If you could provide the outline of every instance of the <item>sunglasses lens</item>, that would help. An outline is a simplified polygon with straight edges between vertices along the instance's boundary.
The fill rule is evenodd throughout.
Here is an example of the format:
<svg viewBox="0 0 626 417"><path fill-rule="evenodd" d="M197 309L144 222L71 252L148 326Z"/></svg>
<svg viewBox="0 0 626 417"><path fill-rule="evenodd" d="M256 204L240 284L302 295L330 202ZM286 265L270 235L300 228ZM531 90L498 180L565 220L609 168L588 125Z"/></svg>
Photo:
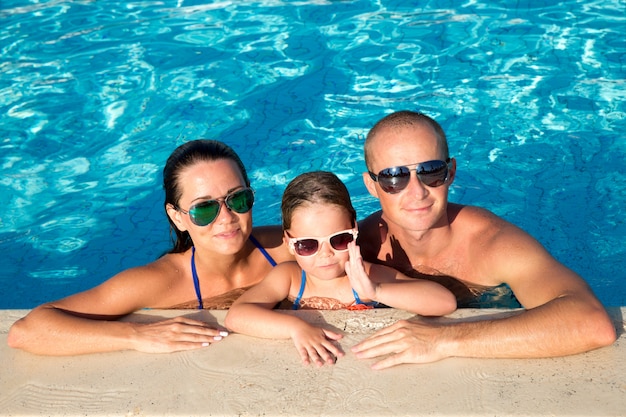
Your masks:
<svg viewBox="0 0 626 417"><path fill-rule="evenodd" d="M293 244L293 248L296 253L301 256L312 256L318 252L321 244L319 239L306 238L304 239L296 240ZM348 249L348 244L354 240L354 234L347 232L343 232L332 236L329 239L331 247L336 251L344 251Z"/></svg>
<svg viewBox="0 0 626 417"><path fill-rule="evenodd" d="M254 194L251 189L247 188L236 192L227 197L226 202L227 206L232 210L238 213L245 213L251 210L254 202Z"/></svg>
<svg viewBox="0 0 626 417"><path fill-rule="evenodd" d="M220 203L215 200L211 200L198 204L192 207L189 211L189 215L193 223L199 226L205 226L213 222L217 216L219 212L220 207Z"/></svg>
<svg viewBox="0 0 626 417"><path fill-rule="evenodd" d="M354 236L350 233L345 232L335 235L330 238L330 243L333 249L340 251L344 251L348 249L348 244L354 240Z"/></svg>
<svg viewBox="0 0 626 417"><path fill-rule="evenodd" d="M378 181L384 192L392 194L400 192L408 185L410 178L410 172L408 168L404 166L400 167L393 167L382 170L378 175Z"/></svg>
<svg viewBox="0 0 626 417"><path fill-rule="evenodd" d="M438 187L444 184L447 178L448 173L448 169L447 164L443 161L434 160L436 161L430 161L419 165L416 172L420 179L423 184L430 187Z"/></svg>
<svg viewBox="0 0 626 417"><path fill-rule="evenodd" d="M314 254L318 251L319 244L316 239L301 239L303 240L298 240L294 242L294 250L298 255L303 256L310 256Z"/></svg>
<svg viewBox="0 0 626 417"><path fill-rule="evenodd" d="M221 205L220 200L208 200L191 207L189 211L189 215L193 223L199 226L205 226L213 222L219 214ZM228 208L233 211L241 214L250 211L254 202L254 194L253 190L249 188L245 188L229 195L224 198L224 201Z"/></svg>
<svg viewBox="0 0 626 417"><path fill-rule="evenodd" d="M434 160L418 164L415 170L417 175L422 183L429 187L438 187L446 183L448 172L448 164L444 161L438 160ZM380 172L377 177L380 186L386 193L393 194L397 193L406 188L410 180L410 169L406 166L400 166L385 169Z"/></svg>

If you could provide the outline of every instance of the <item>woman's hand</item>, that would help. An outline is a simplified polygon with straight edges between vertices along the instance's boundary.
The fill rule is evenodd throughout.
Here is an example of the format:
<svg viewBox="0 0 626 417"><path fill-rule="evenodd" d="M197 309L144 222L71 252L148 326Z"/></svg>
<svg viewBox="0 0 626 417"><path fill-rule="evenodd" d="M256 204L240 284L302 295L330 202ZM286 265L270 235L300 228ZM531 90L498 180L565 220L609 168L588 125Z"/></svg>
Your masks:
<svg viewBox="0 0 626 417"><path fill-rule="evenodd" d="M132 342L135 350L147 353L167 353L186 350L190 350L208 346L223 339L229 333L223 330L216 329L203 322L183 317L178 317L150 324L138 323L133 323L132 328L134 333L132 337Z"/></svg>
<svg viewBox="0 0 626 417"><path fill-rule="evenodd" d="M335 363L337 358L342 357L345 353L333 342L342 338L342 335L322 328L312 326L307 323L303 323L292 332L291 337L305 365L313 363L319 367L325 364L331 365Z"/></svg>

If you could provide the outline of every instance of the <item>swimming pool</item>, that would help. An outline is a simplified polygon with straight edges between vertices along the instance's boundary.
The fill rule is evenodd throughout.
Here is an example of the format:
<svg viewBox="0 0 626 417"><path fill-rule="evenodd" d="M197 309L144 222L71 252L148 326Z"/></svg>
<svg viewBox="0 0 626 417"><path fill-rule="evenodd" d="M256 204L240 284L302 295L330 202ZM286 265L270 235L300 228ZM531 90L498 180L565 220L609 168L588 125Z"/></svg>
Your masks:
<svg viewBox="0 0 626 417"><path fill-rule="evenodd" d="M400 1L170 1L136 2L50 1L38 2L5 0L0 4L0 109L0 163L2 167L0 217L0 308L27 308L95 285L122 269L149 262L169 248L169 235L163 210L160 171L169 153L182 142L200 137L222 139L237 150L248 167L257 196L254 212L256 225L279 223L279 199L288 181L301 172L316 169L334 170L348 185L360 218L379 208L376 201L368 195L361 181L363 137L374 122L392 110L418 109L440 120L449 137L451 154L457 158L459 172L451 190L451 201L484 206L530 232L561 261L585 277L605 306L626 305L624 202L626 198L625 156L626 104L626 1L544 1L430 1L416 7Z"/></svg>

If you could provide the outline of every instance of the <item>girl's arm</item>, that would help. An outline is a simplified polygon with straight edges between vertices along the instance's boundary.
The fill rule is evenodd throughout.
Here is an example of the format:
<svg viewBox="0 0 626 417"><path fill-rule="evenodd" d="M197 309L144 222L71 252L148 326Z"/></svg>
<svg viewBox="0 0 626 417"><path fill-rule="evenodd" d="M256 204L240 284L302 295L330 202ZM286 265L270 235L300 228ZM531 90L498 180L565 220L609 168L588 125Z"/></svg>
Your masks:
<svg viewBox="0 0 626 417"><path fill-rule="evenodd" d="M360 250L354 241L349 244L350 260L344 265L352 287L362 298L376 301L391 307L426 316L437 316L449 314L456 310L456 298L452 293L440 284L426 280L409 278L392 268L382 265L364 263L361 257Z"/></svg>
<svg viewBox="0 0 626 417"><path fill-rule="evenodd" d="M287 298L290 292L293 273L299 276L300 269L295 262L287 262L278 265L267 275L265 279L245 292L231 307L225 319L225 326L232 331L252 336L271 339L292 339L304 363L308 364L312 362L319 366L325 364L333 364L336 357L344 356L342 352L332 341L340 339L342 335L320 328L311 325L298 317L282 313L273 309L275 305Z"/></svg>
<svg viewBox="0 0 626 417"><path fill-rule="evenodd" d="M232 304L225 318L225 326L235 332L252 336L271 339L287 339L291 337L291 328L299 322L299 318L288 316L272 309L279 303L288 298L291 286L292 274L297 267L296 262L285 262L274 267L263 280L249 289Z"/></svg>

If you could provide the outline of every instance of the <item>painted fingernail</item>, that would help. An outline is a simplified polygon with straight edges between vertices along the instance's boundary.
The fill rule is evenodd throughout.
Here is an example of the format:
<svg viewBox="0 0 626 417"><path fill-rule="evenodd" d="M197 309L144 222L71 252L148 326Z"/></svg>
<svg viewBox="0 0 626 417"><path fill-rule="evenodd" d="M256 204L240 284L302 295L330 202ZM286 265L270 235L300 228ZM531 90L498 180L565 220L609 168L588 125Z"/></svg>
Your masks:
<svg viewBox="0 0 626 417"><path fill-rule="evenodd" d="M221 336L216 336L212 338L214 339L212 340L218 341L222 340L223 337Z"/></svg>
<svg viewBox="0 0 626 417"><path fill-rule="evenodd" d="M220 331L220 336L225 337L229 335L230 334L226 331Z"/></svg>
<svg viewBox="0 0 626 417"><path fill-rule="evenodd" d="M202 347L208 347L210 344L207 342L203 342L202 345Z"/></svg>

